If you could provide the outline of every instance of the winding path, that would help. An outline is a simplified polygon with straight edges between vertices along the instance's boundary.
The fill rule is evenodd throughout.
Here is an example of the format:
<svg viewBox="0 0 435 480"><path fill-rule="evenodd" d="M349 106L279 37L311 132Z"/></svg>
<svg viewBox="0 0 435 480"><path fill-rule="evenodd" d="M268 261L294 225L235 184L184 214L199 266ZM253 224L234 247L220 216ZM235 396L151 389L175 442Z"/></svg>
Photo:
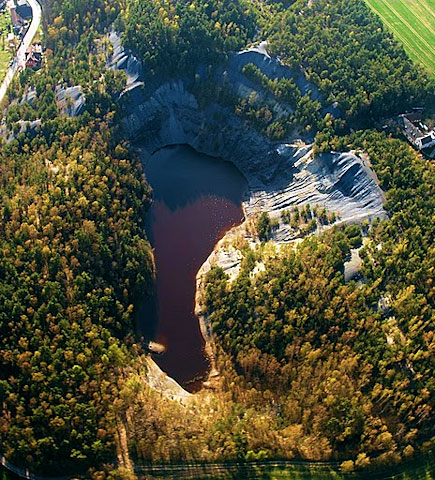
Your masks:
<svg viewBox="0 0 435 480"><path fill-rule="evenodd" d="M0 104L3 100L7 90L13 78L18 71L25 68L26 52L32 41L38 29L41 22L42 12L41 6L37 0L28 0L32 10L32 21L18 49L12 64L9 68L3 81L0 87Z"/></svg>

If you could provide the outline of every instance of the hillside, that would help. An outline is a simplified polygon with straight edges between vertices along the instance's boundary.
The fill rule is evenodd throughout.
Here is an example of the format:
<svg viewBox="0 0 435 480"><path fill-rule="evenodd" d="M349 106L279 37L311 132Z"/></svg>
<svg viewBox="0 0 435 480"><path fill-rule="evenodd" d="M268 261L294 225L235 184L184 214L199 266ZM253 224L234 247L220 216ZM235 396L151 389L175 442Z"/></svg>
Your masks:
<svg viewBox="0 0 435 480"><path fill-rule="evenodd" d="M410 58L363 1L190 1L59 0L43 3L45 63L41 71L24 70L9 87L1 129L0 168L0 452L10 463L43 475L85 475L96 479L132 477L133 465L199 461L211 462L277 459L334 462L334 468L346 471L386 468L429 451L433 446L433 303L434 167L401 139L375 130L382 119L422 103L430 120L435 82ZM214 374L198 393L189 396L155 367L136 329L135 316L141 300L151 294L156 274L153 253L142 226L152 198L137 151L140 143L144 157L167 145L185 143L202 152L233 162L247 179L249 190L244 204L246 221L215 247L234 269L230 272L216 260L198 273L197 307ZM358 253L361 263L359 280L345 281L346 263Z"/></svg>

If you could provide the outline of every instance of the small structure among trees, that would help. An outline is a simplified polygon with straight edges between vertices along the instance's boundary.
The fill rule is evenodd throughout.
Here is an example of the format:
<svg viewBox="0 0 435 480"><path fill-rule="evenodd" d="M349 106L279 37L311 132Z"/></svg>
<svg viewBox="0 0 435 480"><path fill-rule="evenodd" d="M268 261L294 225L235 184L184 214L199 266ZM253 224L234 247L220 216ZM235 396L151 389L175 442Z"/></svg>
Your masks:
<svg viewBox="0 0 435 480"><path fill-rule="evenodd" d="M26 54L26 68L32 68L36 70L41 69L43 53L41 44L33 44L27 49Z"/></svg>
<svg viewBox="0 0 435 480"><path fill-rule="evenodd" d="M435 130L429 130L422 120L422 109L417 108L410 112L398 115L387 122L387 127L398 127L409 143L426 155L430 158L435 158Z"/></svg>

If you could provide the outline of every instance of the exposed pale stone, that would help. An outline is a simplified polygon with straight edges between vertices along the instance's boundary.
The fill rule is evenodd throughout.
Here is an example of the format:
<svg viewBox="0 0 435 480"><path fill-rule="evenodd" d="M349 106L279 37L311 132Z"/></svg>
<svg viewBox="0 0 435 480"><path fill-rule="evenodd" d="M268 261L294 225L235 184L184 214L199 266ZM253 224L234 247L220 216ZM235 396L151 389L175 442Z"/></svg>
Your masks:
<svg viewBox="0 0 435 480"><path fill-rule="evenodd" d="M233 162L248 181L248 191L243 206L246 218L244 224L230 231L217 245L198 273L197 280L196 312L200 321L202 333L207 342L207 350L215 373L210 323L201 310L204 276L214 264L222 267L232 280L238 275L242 255L232 242L238 237L243 237L253 246L257 241L252 232L252 223L260 212L268 212L271 218L280 220L282 212L294 206L317 205L337 214L340 222L352 223L386 216L383 206L384 197L366 157L360 157L354 152L313 155L312 144L296 135L283 142L273 142L246 125L244 121L229 110L213 103L201 109L195 97L181 80L165 83L147 95L140 85L141 77L132 74L128 88L122 98L125 114L121 122L123 134L141 146L145 163L151 154L168 145L187 144L199 152ZM262 43L259 48L247 50L231 56L222 73L223 88L229 86L240 95L247 96L256 87L244 79L240 71L244 64L253 62L271 77L292 76L304 94L311 91L312 98L319 98L319 93L300 76L270 57ZM297 243L301 240L288 224L280 223L273 233L273 241L278 245L291 242ZM111 63L129 72L130 66L134 64L118 48L116 55L123 60ZM257 92L260 99L271 101L267 93L258 88ZM274 108L288 108L277 104Z"/></svg>

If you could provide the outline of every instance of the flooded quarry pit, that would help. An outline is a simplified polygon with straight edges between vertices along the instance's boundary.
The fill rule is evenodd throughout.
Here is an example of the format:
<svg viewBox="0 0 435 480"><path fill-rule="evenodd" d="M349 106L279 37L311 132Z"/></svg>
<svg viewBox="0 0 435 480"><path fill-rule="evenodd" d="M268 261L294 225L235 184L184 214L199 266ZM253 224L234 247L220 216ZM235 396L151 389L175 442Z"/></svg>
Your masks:
<svg viewBox="0 0 435 480"><path fill-rule="evenodd" d="M234 164L199 153L187 146L171 146L159 150L145 162L145 175L153 190L153 203L146 216L146 231L154 251L156 267L156 282L154 295L139 311L138 327L145 334L151 336L166 347L166 353L155 358L161 369L190 391L195 390L207 373L208 362L203 350L204 344L198 320L194 313L195 305L196 274L217 243L231 227L242 223L244 217L241 205L247 186L246 181Z"/></svg>

